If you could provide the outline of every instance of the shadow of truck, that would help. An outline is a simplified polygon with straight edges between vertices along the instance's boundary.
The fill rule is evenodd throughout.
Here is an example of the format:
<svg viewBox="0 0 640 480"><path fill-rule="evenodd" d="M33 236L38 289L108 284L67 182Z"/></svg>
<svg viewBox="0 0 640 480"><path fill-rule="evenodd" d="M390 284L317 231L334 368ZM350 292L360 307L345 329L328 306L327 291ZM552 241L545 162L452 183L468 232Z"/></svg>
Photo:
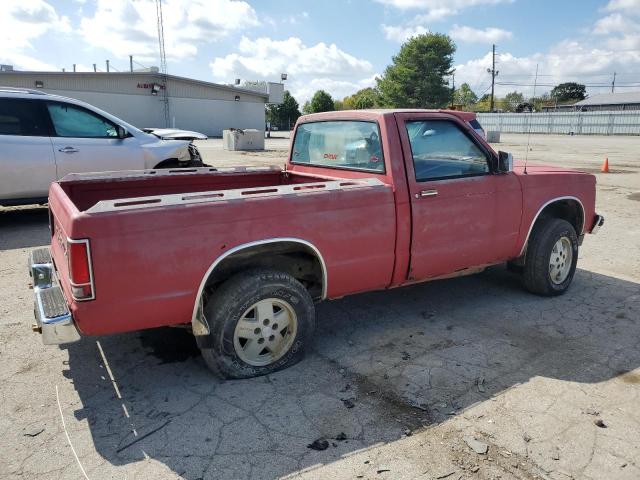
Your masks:
<svg viewBox="0 0 640 480"><path fill-rule="evenodd" d="M637 340L640 336L640 284L582 270L577 272L574 284L566 295L554 298L535 297L522 291L518 279L499 266L479 275L348 297L318 305L318 327L315 343L304 361L290 369L265 377L239 381L221 381L208 373L188 332L177 329L164 329L97 339L88 339L69 346L69 369L65 374L72 379L83 406L75 411L77 419L87 419L97 452L112 465L123 465L150 457L186 478L275 478L315 465L331 463L356 450L397 439L406 431L438 423L468 407L537 376L582 383L601 382L640 366ZM329 448L319 452L306 447L317 438L329 438ZM117 391L107 375L105 359L113 375Z"/></svg>

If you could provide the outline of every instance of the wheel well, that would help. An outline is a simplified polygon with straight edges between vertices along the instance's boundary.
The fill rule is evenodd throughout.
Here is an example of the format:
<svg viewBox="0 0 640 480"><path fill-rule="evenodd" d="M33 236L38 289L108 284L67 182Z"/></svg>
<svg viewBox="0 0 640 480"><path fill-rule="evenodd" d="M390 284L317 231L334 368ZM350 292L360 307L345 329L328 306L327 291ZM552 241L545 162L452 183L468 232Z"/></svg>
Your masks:
<svg viewBox="0 0 640 480"><path fill-rule="evenodd" d="M578 236L582 233L584 222L584 214L582 205L577 199L562 199L553 202L543 208L536 220L536 224L545 218L558 218L566 220L573 225Z"/></svg>
<svg viewBox="0 0 640 480"><path fill-rule="evenodd" d="M576 199L572 198L558 199L544 206L535 218L534 222L531 226L526 239L519 256L510 262L517 267L523 266L524 264L527 247L534 229L544 221L549 218L558 218L566 220L574 226L577 235L581 236L584 223L584 212L582 204Z"/></svg>
<svg viewBox="0 0 640 480"><path fill-rule="evenodd" d="M177 167L179 164L179 162L177 158L170 158L162 161L157 164L157 165L153 167L154 169L171 168Z"/></svg>
<svg viewBox="0 0 640 480"><path fill-rule="evenodd" d="M326 278L325 265L318 252L312 246L294 241L277 241L248 246L237 251L223 258L213 269L206 280L203 294L207 295L214 291L220 284L234 274L244 269L259 267L270 268L290 274L304 285L314 299L323 299L326 287Z"/></svg>

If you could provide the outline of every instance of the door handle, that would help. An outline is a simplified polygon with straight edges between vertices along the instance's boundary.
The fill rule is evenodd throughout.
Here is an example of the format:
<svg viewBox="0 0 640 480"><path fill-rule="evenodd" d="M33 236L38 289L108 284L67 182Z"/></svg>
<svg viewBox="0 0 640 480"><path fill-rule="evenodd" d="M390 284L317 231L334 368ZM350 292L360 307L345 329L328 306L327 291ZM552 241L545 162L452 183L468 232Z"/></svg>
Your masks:
<svg viewBox="0 0 640 480"><path fill-rule="evenodd" d="M66 146L68 147L61 148L57 151L64 153L76 153L79 151L75 148L70 146Z"/></svg>
<svg viewBox="0 0 640 480"><path fill-rule="evenodd" d="M416 194L415 196L416 198L427 197L437 196L438 195L438 191L434 189L431 189L427 190L423 190Z"/></svg>

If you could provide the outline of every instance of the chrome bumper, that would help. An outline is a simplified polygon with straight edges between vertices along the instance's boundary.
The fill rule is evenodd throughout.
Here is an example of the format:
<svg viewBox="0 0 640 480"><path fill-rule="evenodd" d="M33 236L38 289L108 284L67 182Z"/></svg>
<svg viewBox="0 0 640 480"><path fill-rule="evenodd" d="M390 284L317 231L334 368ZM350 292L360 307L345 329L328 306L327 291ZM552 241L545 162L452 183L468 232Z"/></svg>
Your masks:
<svg viewBox="0 0 640 480"><path fill-rule="evenodd" d="M596 234L602 226L604 223L604 216L596 214L594 221L593 226L590 232L592 234Z"/></svg>
<svg viewBox="0 0 640 480"><path fill-rule="evenodd" d="M57 280L54 267L49 248L45 247L33 250L29 255L29 274L33 280L33 287L35 299L34 306L34 314L37 325L33 329L42 333L42 340L45 345L50 345L70 343L80 340L80 335L76 327L71 313L67 305L66 300Z"/></svg>

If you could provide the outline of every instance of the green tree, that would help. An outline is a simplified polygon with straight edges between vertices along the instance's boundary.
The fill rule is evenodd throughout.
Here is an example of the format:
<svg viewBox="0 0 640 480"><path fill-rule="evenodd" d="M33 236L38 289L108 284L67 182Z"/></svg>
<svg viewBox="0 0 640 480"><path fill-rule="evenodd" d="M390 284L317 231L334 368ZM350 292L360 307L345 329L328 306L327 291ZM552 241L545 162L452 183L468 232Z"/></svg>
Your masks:
<svg viewBox="0 0 640 480"><path fill-rule="evenodd" d="M451 92L446 79L452 73L453 55L456 49L454 42L445 34L427 33L413 37L403 44L398 54L394 56L392 64L387 67L382 77L377 79L377 85L380 92L382 105L392 107L434 108L445 106L450 102Z"/></svg>
<svg viewBox="0 0 640 480"><path fill-rule="evenodd" d="M334 110L339 111L339 110L343 110L345 109L343 100L334 100Z"/></svg>
<svg viewBox="0 0 640 480"><path fill-rule="evenodd" d="M497 103L500 109L510 112L514 112L517 106L525 101L524 96L522 93L515 91L506 94L504 98L498 101Z"/></svg>
<svg viewBox="0 0 640 480"><path fill-rule="evenodd" d="M292 125L296 122L301 113L300 112L298 103L288 90L284 90L283 103L277 105L273 104L267 106L267 110L266 115L267 121L271 122L272 126L276 126L280 129L290 129Z"/></svg>
<svg viewBox="0 0 640 480"><path fill-rule="evenodd" d="M374 88L368 87L358 91L352 95L344 98L342 102L344 109L365 109L372 108L379 104L379 92Z"/></svg>
<svg viewBox="0 0 640 480"><path fill-rule="evenodd" d="M330 94L323 90L317 90L309 102L307 102L303 108L304 113L315 113L335 110L334 101Z"/></svg>
<svg viewBox="0 0 640 480"><path fill-rule="evenodd" d="M565 82L556 86L552 89L550 94L553 99L559 102L578 101L582 100L586 98L586 86L575 82Z"/></svg>
<svg viewBox="0 0 640 480"><path fill-rule="evenodd" d="M454 104L461 104L467 107L478 102L478 98L467 83L463 83L459 88L455 90L454 95Z"/></svg>

